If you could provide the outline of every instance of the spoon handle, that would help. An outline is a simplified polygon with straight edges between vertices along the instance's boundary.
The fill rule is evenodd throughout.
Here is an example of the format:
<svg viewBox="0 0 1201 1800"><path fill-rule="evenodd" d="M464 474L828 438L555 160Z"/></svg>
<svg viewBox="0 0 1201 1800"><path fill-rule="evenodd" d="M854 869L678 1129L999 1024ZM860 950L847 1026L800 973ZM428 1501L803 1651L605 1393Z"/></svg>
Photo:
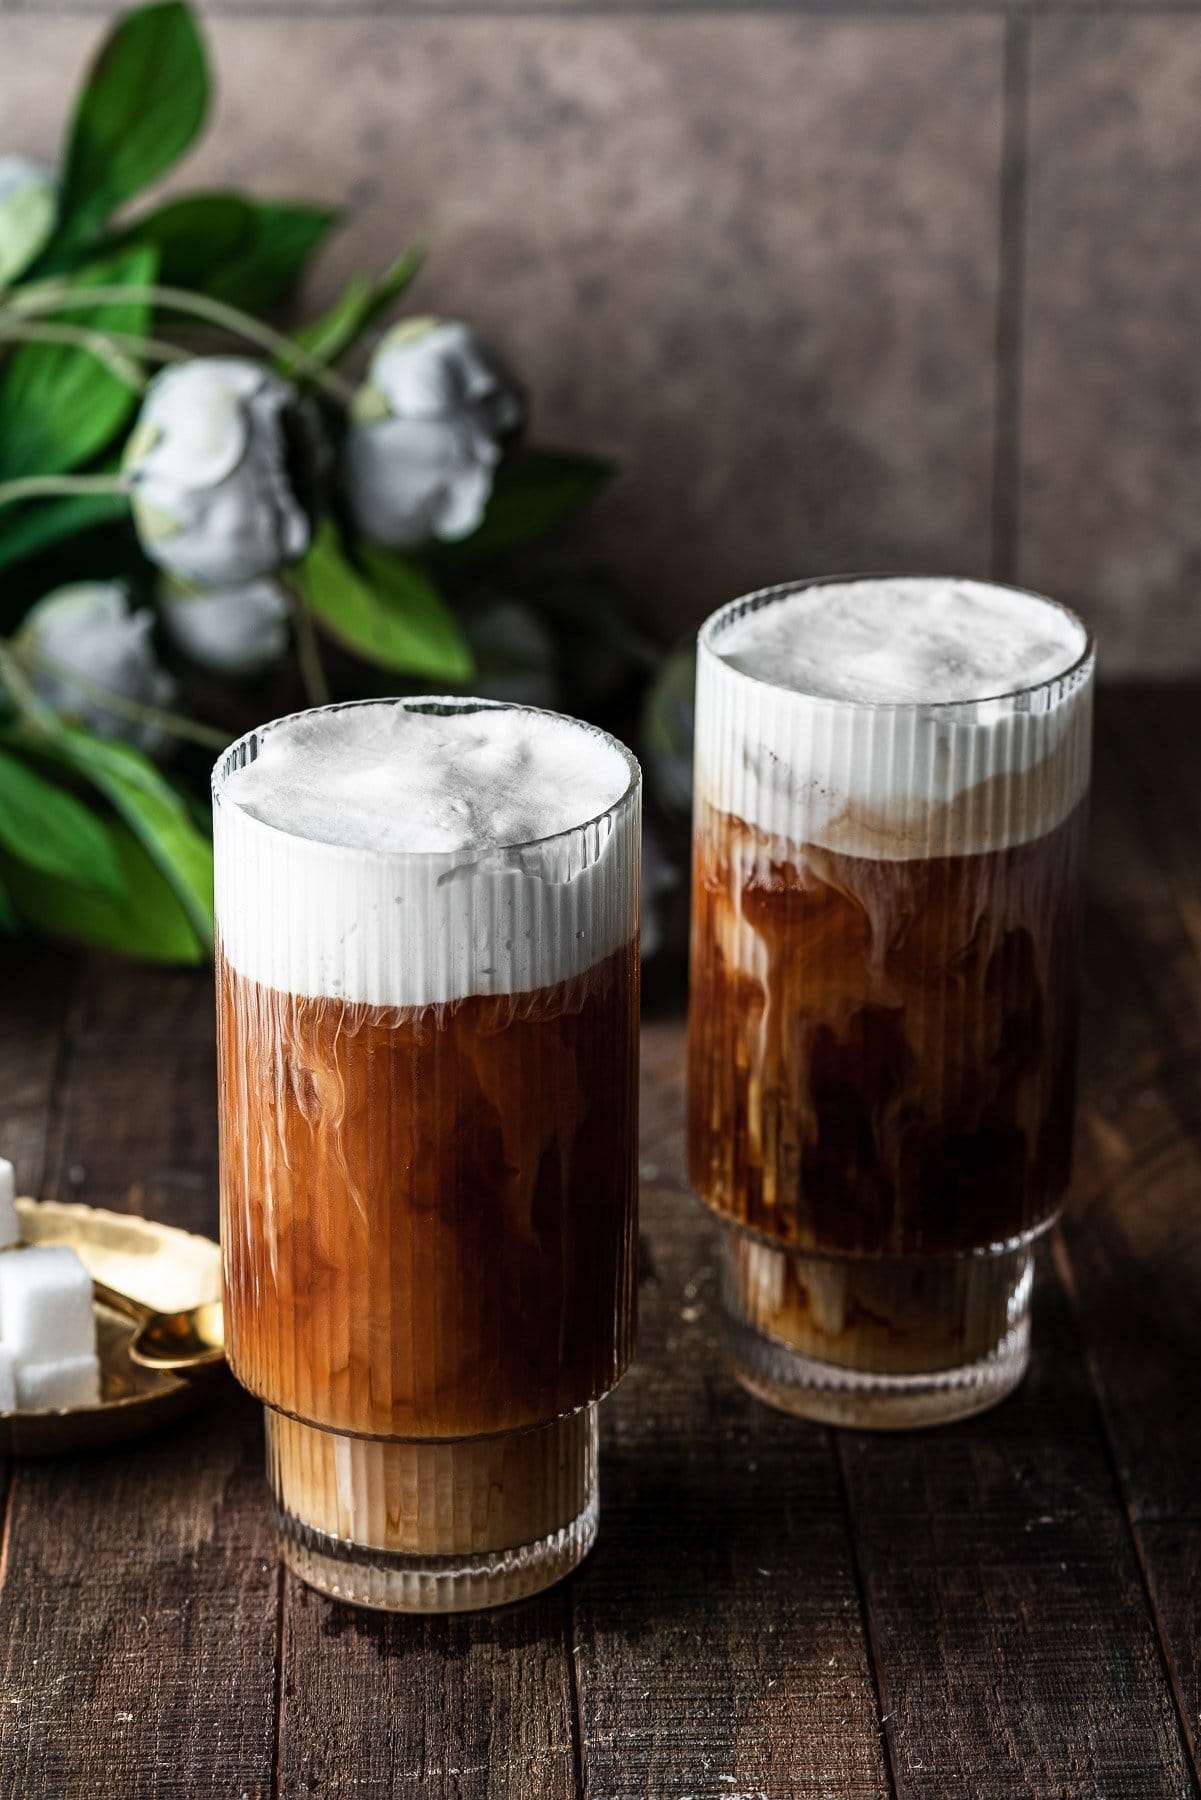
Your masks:
<svg viewBox="0 0 1201 1800"><path fill-rule="evenodd" d="M138 1324L144 1324L157 1316L157 1309L122 1292L93 1277L93 1291L95 1299Z"/></svg>

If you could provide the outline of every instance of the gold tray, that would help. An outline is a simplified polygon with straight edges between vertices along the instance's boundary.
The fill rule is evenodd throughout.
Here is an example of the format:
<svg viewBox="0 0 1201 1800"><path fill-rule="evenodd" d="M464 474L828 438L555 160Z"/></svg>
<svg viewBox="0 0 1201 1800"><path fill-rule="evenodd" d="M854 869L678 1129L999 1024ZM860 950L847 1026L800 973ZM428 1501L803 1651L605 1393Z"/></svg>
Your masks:
<svg viewBox="0 0 1201 1800"><path fill-rule="evenodd" d="M25 1199L17 1200L23 1243L69 1245L77 1252L93 1277L164 1312L208 1302L221 1293L220 1250L212 1240L146 1219L73 1204ZM99 1301L95 1302L102 1397L99 1403L62 1409L0 1413L0 1453L39 1455L111 1445L154 1431L184 1415L206 1395L221 1363L189 1378L141 1367L130 1360L129 1345L138 1326Z"/></svg>

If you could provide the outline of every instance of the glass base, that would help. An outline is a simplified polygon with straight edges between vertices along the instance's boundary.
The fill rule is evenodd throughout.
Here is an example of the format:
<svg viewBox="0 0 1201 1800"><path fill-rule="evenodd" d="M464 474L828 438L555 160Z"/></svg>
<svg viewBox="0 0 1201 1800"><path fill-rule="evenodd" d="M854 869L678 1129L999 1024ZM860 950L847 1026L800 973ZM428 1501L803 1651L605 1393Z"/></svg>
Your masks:
<svg viewBox="0 0 1201 1800"><path fill-rule="evenodd" d="M595 1403L545 1427L496 1437L432 1442L355 1438L303 1424L267 1409L268 1474L276 1503L280 1551L285 1562L309 1585L350 1604L401 1612L436 1613L482 1609L523 1598L559 1581L583 1560L595 1541L598 1526L597 1407Z"/></svg>
<svg viewBox="0 0 1201 1800"><path fill-rule="evenodd" d="M903 1429L949 1422L987 1409L1014 1391L1028 1369L1033 1258L1032 1240L948 1257L858 1258L789 1254L730 1230L723 1246L723 1298L729 1351L736 1377L755 1396L784 1411L817 1421L859 1429Z"/></svg>

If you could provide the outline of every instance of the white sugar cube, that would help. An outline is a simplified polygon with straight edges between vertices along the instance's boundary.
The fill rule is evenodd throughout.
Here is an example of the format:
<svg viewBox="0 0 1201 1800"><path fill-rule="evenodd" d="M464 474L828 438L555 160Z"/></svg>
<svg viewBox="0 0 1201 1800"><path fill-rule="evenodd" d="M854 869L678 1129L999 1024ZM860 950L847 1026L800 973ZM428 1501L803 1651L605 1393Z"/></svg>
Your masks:
<svg viewBox="0 0 1201 1800"><path fill-rule="evenodd" d="M16 1407L15 1388L15 1359L6 1347L0 1345L0 1413L12 1411Z"/></svg>
<svg viewBox="0 0 1201 1800"><path fill-rule="evenodd" d="M0 1157L0 1249L20 1241L20 1230L15 1205L15 1174L13 1163Z"/></svg>
<svg viewBox="0 0 1201 1800"><path fill-rule="evenodd" d="M67 1246L40 1246L0 1255L0 1339L20 1365L76 1359L95 1355L96 1337L91 1278L78 1255Z"/></svg>
<svg viewBox="0 0 1201 1800"><path fill-rule="evenodd" d="M42 1410L93 1404L100 1400L99 1365L95 1354L36 1362L18 1362L16 1373L16 1397L21 1410Z"/></svg>

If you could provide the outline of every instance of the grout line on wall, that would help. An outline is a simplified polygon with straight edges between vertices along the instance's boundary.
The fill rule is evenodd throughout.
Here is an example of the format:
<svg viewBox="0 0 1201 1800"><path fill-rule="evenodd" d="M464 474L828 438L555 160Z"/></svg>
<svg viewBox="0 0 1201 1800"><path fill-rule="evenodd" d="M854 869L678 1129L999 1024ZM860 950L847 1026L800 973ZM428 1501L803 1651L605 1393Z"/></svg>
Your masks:
<svg viewBox="0 0 1201 1800"><path fill-rule="evenodd" d="M994 579L1015 581L1020 563L1020 514L1021 504L1023 336L1025 289L1030 52L1028 20L1013 18L1005 26L1000 194L1000 222L995 352L994 447L992 487L991 562Z"/></svg>

